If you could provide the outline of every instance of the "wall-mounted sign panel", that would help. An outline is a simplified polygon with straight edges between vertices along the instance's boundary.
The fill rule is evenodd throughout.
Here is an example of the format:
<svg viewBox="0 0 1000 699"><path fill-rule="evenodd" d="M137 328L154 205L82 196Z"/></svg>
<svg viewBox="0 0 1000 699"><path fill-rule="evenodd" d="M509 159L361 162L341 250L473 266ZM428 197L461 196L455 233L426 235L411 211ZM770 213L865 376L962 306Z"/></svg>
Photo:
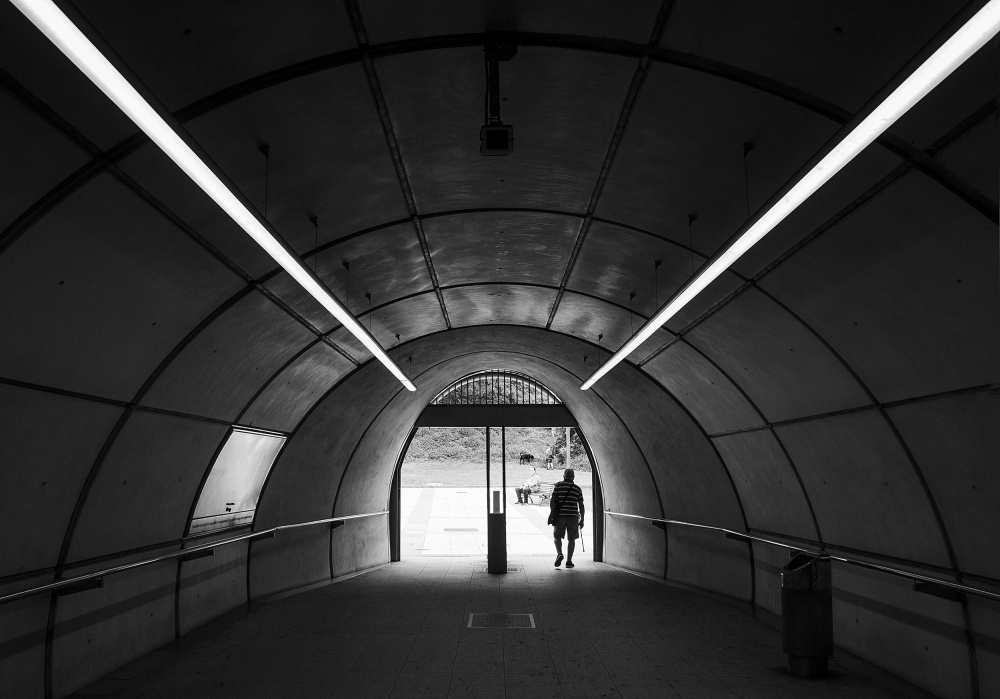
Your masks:
<svg viewBox="0 0 1000 699"><path fill-rule="evenodd" d="M285 442L286 437L235 427L214 463L202 490L191 521L190 534L248 524L252 522L258 499L264 482L277 456Z"/></svg>

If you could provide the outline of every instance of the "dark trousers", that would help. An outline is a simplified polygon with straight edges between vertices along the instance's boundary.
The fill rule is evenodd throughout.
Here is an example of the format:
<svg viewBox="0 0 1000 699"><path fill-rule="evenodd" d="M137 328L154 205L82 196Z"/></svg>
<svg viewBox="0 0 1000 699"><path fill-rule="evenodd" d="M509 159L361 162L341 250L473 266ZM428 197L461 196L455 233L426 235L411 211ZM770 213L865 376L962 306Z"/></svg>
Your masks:
<svg viewBox="0 0 1000 699"><path fill-rule="evenodd" d="M515 490L519 503L523 501L523 502L527 503L529 494L533 491L529 488L516 487Z"/></svg>

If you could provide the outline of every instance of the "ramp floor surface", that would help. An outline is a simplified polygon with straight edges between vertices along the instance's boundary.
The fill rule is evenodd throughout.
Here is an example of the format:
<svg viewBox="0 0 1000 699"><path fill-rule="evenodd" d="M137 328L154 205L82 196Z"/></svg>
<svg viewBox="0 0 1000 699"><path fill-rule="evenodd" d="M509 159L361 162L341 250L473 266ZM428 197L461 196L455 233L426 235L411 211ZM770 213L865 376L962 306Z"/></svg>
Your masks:
<svg viewBox="0 0 1000 699"><path fill-rule="evenodd" d="M930 696L840 650L831 661L831 675L818 681L788 676L778 630L754 618L742 607L582 558L575 569L553 568L553 557L526 556L509 560L518 571L499 576L485 573L485 558L416 557L310 590L256 602L228 614L82 690L76 696L152 697L467 698L488 699L677 698L873 698Z"/></svg>

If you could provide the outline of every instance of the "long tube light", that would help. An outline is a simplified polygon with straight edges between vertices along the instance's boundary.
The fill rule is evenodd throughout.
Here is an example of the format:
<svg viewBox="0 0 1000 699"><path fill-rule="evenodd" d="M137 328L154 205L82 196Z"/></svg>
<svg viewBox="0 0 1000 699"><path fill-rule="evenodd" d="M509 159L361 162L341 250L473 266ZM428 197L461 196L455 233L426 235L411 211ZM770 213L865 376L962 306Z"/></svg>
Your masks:
<svg viewBox="0 0 1000 699"><path fill-rule="evenodd" d="M49 0L10 0L38 28L213 200L287 272L365 346L409 391L416 391L415 386L384 350L376 340L301 261L295 253L266 227L203 160L58 7Z"/></svg>
<svg viewBox="0 0 1000 699"><path fill-rule="evenodd" d="M774 228L913 106L1000 31L1000 0L991 0L940 47L843 139L798 181L770 208L726 248L712 258L706 266L677 293L610 358L581 385L581 390L587 390L637 348L755 244Z"/></svg>

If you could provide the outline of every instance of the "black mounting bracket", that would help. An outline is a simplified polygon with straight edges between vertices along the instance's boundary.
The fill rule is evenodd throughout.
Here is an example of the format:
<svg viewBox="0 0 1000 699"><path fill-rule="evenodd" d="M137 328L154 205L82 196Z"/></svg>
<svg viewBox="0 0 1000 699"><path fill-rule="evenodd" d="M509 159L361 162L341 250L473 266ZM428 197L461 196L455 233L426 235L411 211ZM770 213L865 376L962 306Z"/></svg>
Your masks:
<svg viewBox="0 0 1000 699"><path fill-rule="evenodd" d="M481 155L508 155L512 153L513 145L513 126L503 124L500 114L500 77L499 62L511 60L517 51L515 36L511 34L491 34L487 39L484 49L487 83L486 106L486 123L480 128Z"/></svg>

